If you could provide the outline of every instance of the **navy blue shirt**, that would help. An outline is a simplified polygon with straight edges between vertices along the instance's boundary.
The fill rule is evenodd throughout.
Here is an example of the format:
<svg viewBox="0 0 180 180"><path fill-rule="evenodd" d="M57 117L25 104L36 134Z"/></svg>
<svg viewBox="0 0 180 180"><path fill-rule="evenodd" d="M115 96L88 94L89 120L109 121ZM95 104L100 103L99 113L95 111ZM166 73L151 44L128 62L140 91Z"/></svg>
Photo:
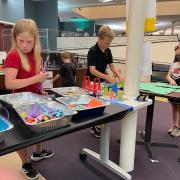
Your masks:
<svg viewBox="0 0 180 180"><path fill-rule="evenodd" d="M74 64L70 63L65 63L61 65L60 74L62 78L62 85L63 87L76 86L75 79L76 72L76 68Z"/></svg>
<svg viewBox="0 0 180 180"><path fill-rule="evenodd" d="M91 66L95 66L96 70L97 70L102 73L105 74L106 74L106 71L107 65L113 63L113 60L111 51L108 47L103 53L101 50L98 45L98 43L96 43L93 47L92 46L88 52L87 59L88 67L87 76L90 76L90 80L93 81L95 77L95 76L90 73L90 71L89 67ZM103 79L101 79L101 82L105 80Z"/></svg>

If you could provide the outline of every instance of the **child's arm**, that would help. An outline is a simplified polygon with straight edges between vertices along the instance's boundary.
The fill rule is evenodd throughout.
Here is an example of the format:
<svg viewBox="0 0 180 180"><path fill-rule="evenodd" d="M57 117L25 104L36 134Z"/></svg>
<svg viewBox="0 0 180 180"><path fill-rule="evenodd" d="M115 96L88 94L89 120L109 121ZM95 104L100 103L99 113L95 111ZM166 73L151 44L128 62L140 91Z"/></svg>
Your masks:
<svg viewBox="0 0 180 180"><path fill-rule="evenodd" d="M117 83L117 79L107 74L104 74L100 72L97 70L96 70L95 66L90 66L89 69L90 69L90 73L99 78L104 79L111 83Z"/></svg>
<svg viewBox="0 0 180 180"><path fill-rule="evenodd" d="M121 73L120 68L119 70L115 67L113 63L109 64L109 66L111 70L114 74L119 80L120 81L124 81L124 79Z"/></svg>
<svg viewBox="0 0 180 180"><path fill-rule="evenodd" d="M59 79L60 78L60 74L55 74L57 75L53 78L52 82L53 82Z"/></svg>
<svg viewBox="0 0 180 180"><path fill-rule="evenodd" d="M176 81L171 77L172 73L172 66L171 66L166 77L170 84L171 85L177 85Z"/></svg>
<svg viewBox="0 0 180 180"><path fill-rule="evenodd" d="M18 89L23 88L32 84L34 84L40 82L44 82L48 76L48 73L45 73L41 72L38 74L32 77L24 79L16 79L18 73L18 69L12 68L6 68L5 71L5 85L7 89Z"/></svg>

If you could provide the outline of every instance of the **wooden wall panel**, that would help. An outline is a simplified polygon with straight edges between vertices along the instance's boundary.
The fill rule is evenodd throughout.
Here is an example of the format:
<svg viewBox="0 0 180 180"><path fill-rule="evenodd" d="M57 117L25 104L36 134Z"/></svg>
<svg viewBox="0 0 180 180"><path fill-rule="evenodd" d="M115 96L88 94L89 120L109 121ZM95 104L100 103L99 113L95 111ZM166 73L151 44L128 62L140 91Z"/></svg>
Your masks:
<svg viewBox="0 0 180 180"><path fill-rule="evenodd" d="M11 32L10 28L11 30L13 26L12 25L8 25L6 24L0 23L0 51L4 51L8 52L10 50L11 46ZM10 29L8 31L8 33L4 34L3 31L4 30L6 29Z"/></svg>

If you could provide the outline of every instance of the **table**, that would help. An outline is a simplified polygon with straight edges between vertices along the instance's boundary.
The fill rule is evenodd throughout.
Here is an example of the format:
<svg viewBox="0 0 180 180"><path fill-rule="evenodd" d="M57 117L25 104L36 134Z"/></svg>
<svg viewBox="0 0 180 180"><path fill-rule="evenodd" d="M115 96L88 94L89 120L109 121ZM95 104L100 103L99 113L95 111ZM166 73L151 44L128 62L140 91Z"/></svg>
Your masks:
<svg viewBox="0 0 180 180"><path fill-rule="evenodd" d="M0 74L0 89L3 90L5 89L5 85L4 82L5 76L4 72L1 71Z"/></svg>
<svg viewBox="0 0 180 180"><path fill-rule="evenodd" d="M145 131L140 131L141 136L143 140L141 141L137 141L137 144L144 145L145 145L149 155L151 161L154 162L159 162L155 157L152 150L152 146L168 147L171 148L178 148L178 146L174 144L170 144L157 142L151 142L152 126L153 120L154 104L155 100L155 96L167 98L171 98L173 99L180 100L180 93L178 92L174 92L167 94L162 94L156 93L140 90L140 92L142 92L148 95L149 95L149 99L152 99L152 103L151 105L147 107L146 121L145 126Z"/></svg>
<svg viewBox="0 0 180 180"><path fill-rule="evenodd" d="M0 144L0 155L5 155L5 154L13 152L19 149L27 147L37 143L43 142L48 140L62 136L71 133L87 128L97 125L104 124L103 127L105 133L105 128L109 129L109 127L108 123L122 119L129 112L129 108L127 106L125 107L121 106L109 105L110 106L106 107L105 111L102 115L98 116L89 117L84 119L75 120L71 120L70 125L70 126L49 131L40 133L33 133L23 124L22 123L18 116L14 111L10 110L10 116L9 121L14 124L14 128L12 130L8 131L4 139L4 142ZM131 179L131 176L117 165L115 165L116 169L116 173L117 173L121 176L127 179ZM5 117L6 114L1 109L0 114ZM102 141L106 142L102 136ZM109 149L107 146L107 151L109 151ZM109 162L111 162L110 159ZM114 164L113 161L112 164Z"/></svg>
<svg viewBox="0 0 180 180"><path fill-rule="evenodd" d="M110 128L108 123L113 121L122 120L131 111L137 111L137 109L141 108L150 104L151 104L151 100L144 102L139 102L135 98L126 100L121 104L112 105L107 106L104 113L100 115L86 118L82 119L71 120L70 126L49 131L40 133L33 133L24 125L19 117L16 112L12 110L12 108L9 109L10 115L9 121L15 125L13 129L7 132L4 143L0 143L0 156L32 145L65 135L71 133L87 128L97 125L102 125L102 133L100 141L100 154L97 153L83 147L80 157L83 161L87 155L88 155L123 178L129 180L131 180L131 175L130 175L118 165L109 160L109 144ZM4 115L1 107L0 114L5 116L5 112ZM134 149L131 150L134 151Z"/></svg>

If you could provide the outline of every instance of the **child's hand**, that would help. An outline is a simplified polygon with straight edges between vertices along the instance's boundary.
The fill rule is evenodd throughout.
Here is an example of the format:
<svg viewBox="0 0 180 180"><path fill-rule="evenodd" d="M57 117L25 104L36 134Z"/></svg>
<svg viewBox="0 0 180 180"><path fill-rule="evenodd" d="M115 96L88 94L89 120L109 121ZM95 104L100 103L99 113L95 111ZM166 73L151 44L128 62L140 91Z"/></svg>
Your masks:
<svg viewBox="0 0 180 180"><path fill-rule="evenodd" d="M45 73L41 71L37 76L38 76L39 80L39 82L44 82L47 78L49 75L46 71Z"/></svg>
<svg viewBox="0 0 180 180"><path fill-rule="evenodd" d="M118 79L115 78L109 75L108 76L106 80L113 84L118 83Z"/></svg>
<svg viewBox="0 0 180 180"><path fill-rule="evenodd" d="M119 78L118 76L118 80L121 81L119 82L124 81L124 77L120 76Z"/></svg>
<svg viewBox="0 0 180 180"><path fill-rule="evenodd" d="M42 90L42 94L43 96L47 96L48 94L48 92Z"/></svg>
<svg viewBox="0 0 180 180"><path fill-rule="evenodd" d="M171 79L170 84L170 85L174 85L177 86L177 84L175 80L173 79Z"/></svg>

